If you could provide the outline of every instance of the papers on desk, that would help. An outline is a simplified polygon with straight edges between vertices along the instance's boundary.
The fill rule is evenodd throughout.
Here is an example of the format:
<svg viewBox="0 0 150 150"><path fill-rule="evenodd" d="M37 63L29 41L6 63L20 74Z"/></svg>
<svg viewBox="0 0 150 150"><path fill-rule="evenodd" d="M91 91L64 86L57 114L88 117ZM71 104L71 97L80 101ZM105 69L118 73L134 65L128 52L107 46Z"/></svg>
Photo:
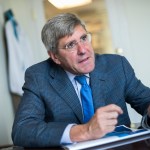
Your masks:
<svg viewBox="0 0 150 150"><path fill-rule="evenodd" d="M146 139L150 138L150 130L142 129L135 129L129 128L123 125L116 127L115 131L112 132L107 134L107 135L102 138L94 140L87 141L81 142L80 142L73 144L64 145L63 148L67 150L74 150L89 149L93 147L97 147L102 146L99 148L103 149L115 147L115 145L118 146L135 142Z"/></svg>

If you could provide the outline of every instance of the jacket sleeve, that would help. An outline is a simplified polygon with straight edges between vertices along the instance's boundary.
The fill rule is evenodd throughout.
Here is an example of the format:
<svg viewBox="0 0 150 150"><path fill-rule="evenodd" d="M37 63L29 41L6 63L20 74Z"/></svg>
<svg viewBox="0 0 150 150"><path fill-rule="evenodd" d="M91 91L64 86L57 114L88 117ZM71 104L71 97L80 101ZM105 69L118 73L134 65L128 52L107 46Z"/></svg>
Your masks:
<svg viewBox="0 0 150 150"><path fill-rule="evenodd" d="M133 108L139 113L142 115L145 115L147 109L150 103L150 88L147 87L136 77L133 69L129 63L126 59L127 58L122 57L122 62L124 70L124 72L126 80L126 84L124 85L126 85L125 90L126 88L125 92L126 102L130 104L132 108Z"/></svg>
<svg viewBox="0 0 150 150"><path fill-rule="evenodd" d="M38 82L32 72L27 70L25 76L25 83L23 87L24 93L17 112L15 118L12 131L12 139L14 143L14 145L26 147L52 147L59 146L62 135L68 123L64 122L46 121L45 114L45 107L44 103L40 94L40 88L42 88L38 86Z"/></svg>

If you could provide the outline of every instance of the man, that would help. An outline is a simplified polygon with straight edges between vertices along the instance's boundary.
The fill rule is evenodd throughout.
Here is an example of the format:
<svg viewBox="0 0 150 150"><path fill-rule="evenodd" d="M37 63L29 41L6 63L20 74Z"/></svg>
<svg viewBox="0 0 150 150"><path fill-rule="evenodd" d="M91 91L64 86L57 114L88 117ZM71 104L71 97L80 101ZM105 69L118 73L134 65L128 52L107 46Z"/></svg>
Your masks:
<svg viewBox="0 0 150 150"><path fill-rule="evenodd" d="M27 147L46 147L59 146L65 143L70 143L100 138L114 130L116 125L130 125L130 121L126 106L126 102L130 104L137 112L144 116L142 121L145 126L149 127L150 107L150 89L142 84L135 76L133 69L125 58L121 56L108 54L102 55L94 54L94 53L91 43L91 36L87 31L83 22L78 17L73 14L65 13L67 14L61 14L49 20L42 29L42 40L47 50L50 57L49 59L33 66L26 70L25 79L25 83L23 87L24 92L22 100L15 118L12 134L12 138L15 145ZM92 91L92 103L89 105L94 107L90 108L86 116L84 112L84 105L82 102L82 92L80 93L82 86L75 77L81 75L85 77ZM94 114L85 122L85 118L90 115L90 112L93 108Z"/></svg>

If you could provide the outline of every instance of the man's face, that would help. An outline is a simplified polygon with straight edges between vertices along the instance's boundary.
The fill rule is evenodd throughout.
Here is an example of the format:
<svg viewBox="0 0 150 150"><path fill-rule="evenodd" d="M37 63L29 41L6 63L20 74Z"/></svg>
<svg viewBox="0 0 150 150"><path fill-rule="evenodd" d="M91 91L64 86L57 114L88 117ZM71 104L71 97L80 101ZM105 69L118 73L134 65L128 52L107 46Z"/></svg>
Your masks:
<svg viewBox="0 0 150 150"><path fill-rule="evenodd" d="M62 38L59 40L58 49L59 49L57 54L52 54L54 53L49 52L50 57L54 60L54 62L60 65L65 70L74 74L84 74L89 73L94 69L95 65L95 59L94 52L92 47L91 42L87 42L83 43L79 41L83 40L83 42L85 38L84 38L87 33L86 32L82 26L79 25L75 27L74 32L71 36L66 36ZM66 45L74 45L74 43L76 43L74 47L70 50L71 49L65 49Z"/></svg>

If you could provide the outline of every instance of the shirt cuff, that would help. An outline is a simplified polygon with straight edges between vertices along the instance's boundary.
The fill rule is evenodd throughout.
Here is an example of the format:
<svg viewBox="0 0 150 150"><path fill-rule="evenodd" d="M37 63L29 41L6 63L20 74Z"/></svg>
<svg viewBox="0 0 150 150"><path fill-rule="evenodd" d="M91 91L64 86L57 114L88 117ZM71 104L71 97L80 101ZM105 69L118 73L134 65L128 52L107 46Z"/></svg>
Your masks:
<svg viewBox="0 0 150 150"><path fill-rule="evenodd" d="M150 129L150 116L149 118L148 114L147 114L143 116L141 124L143 128L148 129Z"/></svg>
<svg viewBox="0 0 150 150"><path fill-rule="evenodd" d="M70 131L72 127L73 126L77 124L71 124L67 125L67 126L64 131L61 139L60 144L70 144L75 143L71 141L70 136Z"/></svg>

